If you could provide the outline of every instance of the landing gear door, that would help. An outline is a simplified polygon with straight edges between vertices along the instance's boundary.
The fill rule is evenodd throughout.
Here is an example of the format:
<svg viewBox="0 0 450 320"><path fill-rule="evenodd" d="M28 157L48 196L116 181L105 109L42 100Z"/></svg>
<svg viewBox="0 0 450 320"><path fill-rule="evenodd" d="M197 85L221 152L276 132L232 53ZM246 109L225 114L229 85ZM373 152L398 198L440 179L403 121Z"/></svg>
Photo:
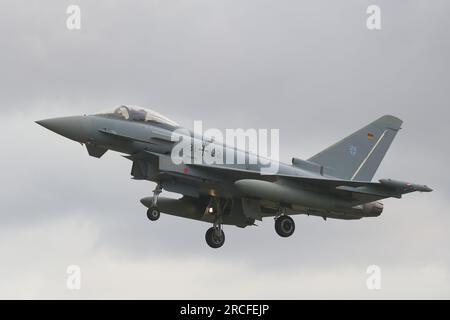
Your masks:
<svg viewBox="0 0 450 320"><path fill-rule="evenodd" d="M246 217L261 221L262 219L262 215L261 208L259 200L257 200L246 198L242 198L242 202L243 212Z"/></svg>

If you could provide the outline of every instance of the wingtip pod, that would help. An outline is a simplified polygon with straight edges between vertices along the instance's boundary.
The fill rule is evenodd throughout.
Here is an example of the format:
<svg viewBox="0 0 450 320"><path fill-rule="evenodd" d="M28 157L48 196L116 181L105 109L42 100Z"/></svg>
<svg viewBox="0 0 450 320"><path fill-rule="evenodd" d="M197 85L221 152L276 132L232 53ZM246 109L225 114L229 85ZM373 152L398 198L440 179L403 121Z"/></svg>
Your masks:
<svg viewBox="0 0 450 320"><path fill-rule="evenodd" d="M383 185L393 188L403 190L413 191L426 192L430 192L434 190L426 185L415 184L407 182L390 179L380 179L379 182Z"/></svg>

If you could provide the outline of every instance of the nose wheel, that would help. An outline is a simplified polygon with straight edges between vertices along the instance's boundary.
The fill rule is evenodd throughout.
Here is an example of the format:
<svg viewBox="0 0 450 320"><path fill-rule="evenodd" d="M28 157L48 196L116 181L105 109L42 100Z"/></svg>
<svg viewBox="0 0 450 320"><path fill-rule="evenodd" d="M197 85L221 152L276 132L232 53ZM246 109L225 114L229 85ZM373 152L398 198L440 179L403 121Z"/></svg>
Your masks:
<svg viewBox="0 0 450 320"><path fill-rule="evenodd" d="M290 217L286 215L282 215L275 219L275 229L278 235L282 237L288 237L292 235L294 233L295 229L295 225L294 220Z"/></svg>
<svg viewBox="0 0 450 320"><path fill-rule="evenodd" d="M153 191L153 197L152 204L148 210L147 211L147 216L150 221L154 221L158 220L160 216L160 212L157 206L157 202L159 194L162 192L162 188L160 184L158 183L156 187Z"/></svg>
<svg viewBox="0 0 450 320"><path fill-rule="evenodd" d="M147 210L147 216L149 220L154 221L158 220L160 216L160 212L158 208L155 205Z"/></svg>

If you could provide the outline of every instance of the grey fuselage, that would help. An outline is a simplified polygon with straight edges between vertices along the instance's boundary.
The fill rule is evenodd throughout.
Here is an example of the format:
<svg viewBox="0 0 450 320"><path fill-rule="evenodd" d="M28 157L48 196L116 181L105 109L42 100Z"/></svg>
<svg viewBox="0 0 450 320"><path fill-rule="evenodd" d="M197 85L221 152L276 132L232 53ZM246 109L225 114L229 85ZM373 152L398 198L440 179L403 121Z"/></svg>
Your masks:
<svg viewBox="0 0 450 320"><path fill-rule="evenodd" d="M172 132L180 127L173 127L163 124L131 121L98 115L82 116L87 133L78 141L84 143L97 147L124 153L129 155L138 154L145 151L170 157L174 143L171 139ZM262 167L266 167L269 165L261 165L261 157L239 149L232 148L235 153L244 153L246 160L244 164L213 164L214 167L221 167L252 171L256 173L261 172ZM322 177L324 176L298 167L270 159L271 163L275 162L278 169L277 174L307 177ZM186 178L187 183L197 176L203 175L195 172L195 169L185 170L183 165L175 166L171 169L175 172L182 173ZM236 179L230 178L230 184L224 184L221 180L221 185L215 188L231 191L235 190L234 195L241 195L235 189L233 184ZM201 144L205 144L201 137L192 135L192 143L195 140ZM249 157L256 157L256 163L249 163ZM267 162L269 160L265 156L263 161ZM192 132L187 129L183 131ZM156 181L150 177L149 180ZM230 147L224 146L225 149ZM109 132L112 134L105 134Z"/></svg>
<svg viewBox="0 0 450 320"><path fill-rule="evenodd" d="M127 120L105 115L85 115L44 120L37 122L49 129L70 139L86 144L89 154L95 157L101 157L108 149L127 154L127 158L133 161L131 175L136 179L142 179L159 182L165 190L185 195L182 203L176 204L167 200L167 210L172 214L204 221L210 220L203 212L209 198L215 196L233 201L231 212L233 213L224 219L224 223L245 226L253 223L255 219L260 219L265 216L277 216L277 208L284 207L288 214L304 213L326 217L345 219L358 219L364 216L379 216L379 211L364 210L362 206L336 196L314 186L300 186L287 180L280 180L279 176L318 178L331 177L321 170L311 170L307 161L293 159L293 166L276 161L277 175L261 175L262 163L267 163L267 160L241 150L233 149L237 153L245 153L245 164L217 164L200 166L185 164L175 165L171 159L171 152L175 142L171 138L173 131L181 128L164 123ZM253 175L254 180L240 181L243 177L239 173L241 169L244 176ZM198 142L204 146L203 137L191 137ZM186 215L183 210L200 212L196 214ZM141 200L146 207L151 198ZM249 162L249 157L256 157L257 161ZM270 160L273 166L275 160ZM160 200L162 206L165 200ZM228 172L227 168L233 169Z"/></svg>
<svg viewBox="0 0 450 320"><path fill-rule="evenodd" d="M381 179L377 182L372 182L373 176L404 121L392 115L384 115L314 155L307 160L292 158L292 165L272 160L242 149L254 150L251 146L256 135L251 131L235 130L233 139L238 139L238 147L234 147L234 142L227 145L201 133L194 134L158 112L135 106L121 105L112 112L95 115L66 117L42 120L37 123L56 133L86 145L89 155L99 158L109 150L124 153L126 158L132 161L131 175L135 179L154 181L158 183L152 197L141 198L141 203L148 208L147 215L151 220L160 215L159 211L173 215L218 224L229 224L245 227L264 217L275 216L279 222L282 215L305 214L338 219L356 219L379 216L383 210L383 205L379 200L392 197L401 198L403 194L414 192L432 192L429 186L391 179ZM184 195L179 199L159 197L162 189ZM259 151L261 141L257 141Z"/></svg>

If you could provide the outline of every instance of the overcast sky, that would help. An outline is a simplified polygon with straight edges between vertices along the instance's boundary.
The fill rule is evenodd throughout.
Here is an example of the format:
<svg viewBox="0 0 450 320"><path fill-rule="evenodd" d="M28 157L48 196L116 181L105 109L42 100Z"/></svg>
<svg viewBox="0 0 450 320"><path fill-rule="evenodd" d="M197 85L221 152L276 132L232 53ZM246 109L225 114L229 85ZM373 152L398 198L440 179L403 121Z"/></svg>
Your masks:
<svg viewBox="0 0 450 320"><path fill-rule="evenodd" d="M0 224L0 298L275 298L450 298L449 132L450 57L450 4L447 0L307 1L244 0L138 1L54 1L4 0L0 2L0 86L2 133ZM110 151L100 159L90 158L84 148L35 124L35 120L59 116L93 113L122 104L134 104L152 108L191 128L194 120L203 120L205 127L232 128L279 128L281 159L289 163L291 156L306 158L383 114L394 114L405 122L374 178L399 178L431 186L435 192L407 194L403 199L386 199L382 216L355 221L323 220L317 217L295 216L296 234L285 240L275 234L272 218L245 229L226 226L227 243L218 251L208 247L203 238L209 224L163 215L157 223L149 223L139 199L152 193L154 183L130 180L131 162ZM382 30L370 32L366 27L366 8L371 4L380 5ZM66 7L72 3L81 6L81 30L71 31L66 28ZM73 264L81 266L81 290L71 291L66 288L66 267ZM382 290L366 289L366 267L378 264L382 274Z"/></svg>

